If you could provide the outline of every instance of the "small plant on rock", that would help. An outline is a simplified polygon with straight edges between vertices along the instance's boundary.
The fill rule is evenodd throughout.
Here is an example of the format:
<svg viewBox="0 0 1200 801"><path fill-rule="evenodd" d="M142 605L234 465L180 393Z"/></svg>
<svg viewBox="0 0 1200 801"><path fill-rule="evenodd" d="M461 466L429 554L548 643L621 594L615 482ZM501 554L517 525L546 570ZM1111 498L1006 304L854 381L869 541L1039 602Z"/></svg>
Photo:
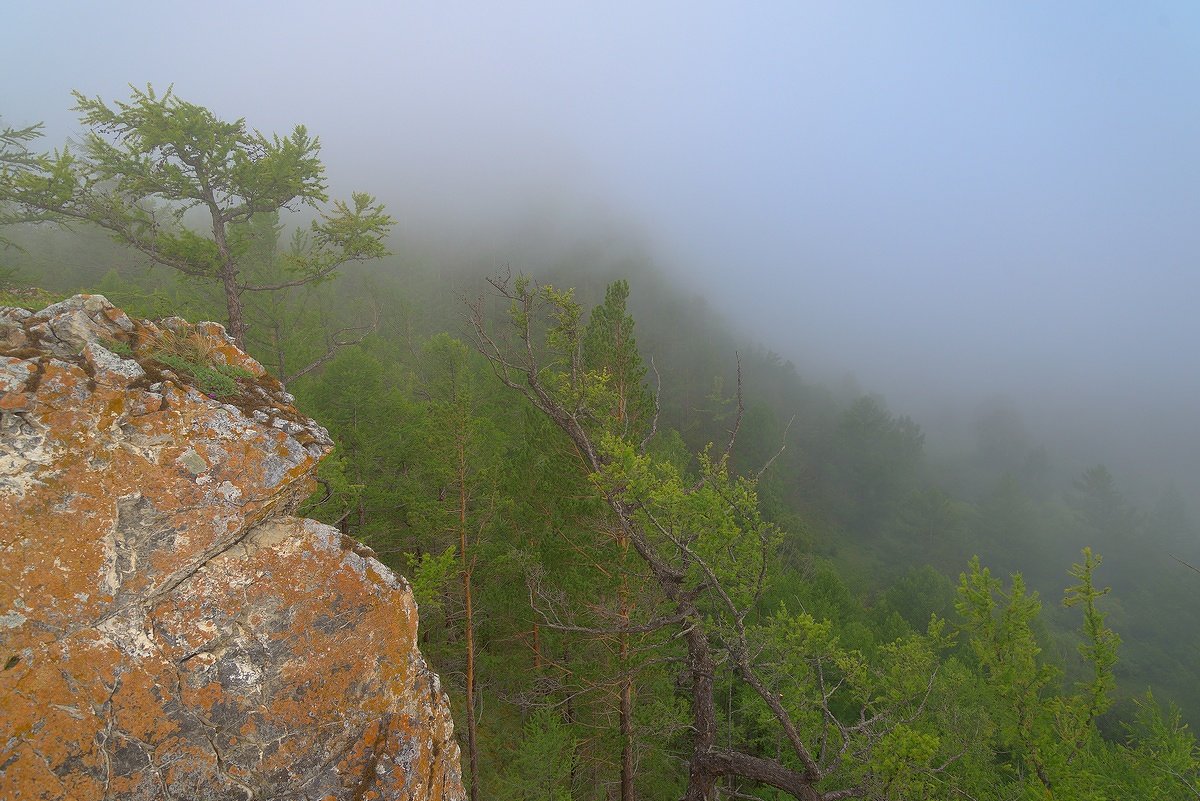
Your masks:
<svg viewBox="0 0 1200 801"><path fill-rule="evenodd" d="M216 398L226 398L240 394L240 389L237 380L253 379L253 374L240 366L225 364L216 343L210 338L196 332L182 333L168 331L160 339L152 355L153 359L178 373L189 376L201 392Z"/></svg>

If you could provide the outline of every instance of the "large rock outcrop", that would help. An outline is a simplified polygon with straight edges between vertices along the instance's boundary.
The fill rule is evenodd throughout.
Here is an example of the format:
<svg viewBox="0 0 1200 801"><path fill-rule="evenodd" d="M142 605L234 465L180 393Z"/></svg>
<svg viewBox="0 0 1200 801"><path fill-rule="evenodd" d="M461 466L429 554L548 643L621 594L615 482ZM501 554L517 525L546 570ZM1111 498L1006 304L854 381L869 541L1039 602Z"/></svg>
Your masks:
<svg viewBox="0 0 1200 801"><path fill-rule="evenodd" d="M288 515L312 489L315 465L332 445L325 431L296 411L286 393L228 339L220 325L134 321L99 295L81 295L36 312L0 308L0 799L461 799L459 760L445 695L416 648L417 610L406 585L363 547L329 527Z"/></svg>

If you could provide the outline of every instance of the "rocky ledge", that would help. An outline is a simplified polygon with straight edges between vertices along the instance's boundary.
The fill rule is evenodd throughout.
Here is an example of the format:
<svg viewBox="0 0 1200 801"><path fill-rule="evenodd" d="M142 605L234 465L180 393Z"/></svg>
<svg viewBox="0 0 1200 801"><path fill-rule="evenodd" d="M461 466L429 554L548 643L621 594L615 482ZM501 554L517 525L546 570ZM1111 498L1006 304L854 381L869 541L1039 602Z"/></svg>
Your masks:
<svg viewBox="0 0 1200 801"><path fill-rule="evenodd" d="M326 431L296 411L291 397L213 323L134 321L100 295L80 295L36 312L0 307L0 799L462 799L459 760L446 698L416 647L417 609L406 584L357 543L329 527L289 515L312 490L316 464L332 446Z"/></svg>

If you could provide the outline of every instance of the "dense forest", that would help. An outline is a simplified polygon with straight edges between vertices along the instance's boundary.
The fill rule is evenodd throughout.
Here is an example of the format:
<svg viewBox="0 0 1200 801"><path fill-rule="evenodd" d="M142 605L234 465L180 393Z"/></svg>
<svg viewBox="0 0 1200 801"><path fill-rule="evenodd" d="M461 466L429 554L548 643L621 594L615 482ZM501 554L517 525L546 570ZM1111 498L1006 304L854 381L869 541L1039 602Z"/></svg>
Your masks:
<svg viewBox="0 0 1200 801"><path fill-rule="evenodd" d="M387 215L366 195L299 223L287 214L289 185L274 203L249 203L221 217L230 261L212 255L210 225L184 213L156 217L149 190L122 212L60 206L55 219L9 216L3 258L4 301L33 305L76 291L100 292L133 315L221 320L338 442L302 512L365 542L411 582L420 604L422 648L451 693L472 799L795 798L1194 798L1200 795L1200 754L1187 724L1200 708L1196 677L1198 635L1172 609L1194 606L1200 578L1186 563L1200 535L1182 496L1168 487L1144 506L1129 499L1105 464L1062 465L1002 404L977 416L972 443L954 453L928 453L922 428L875 393L820 383L763 345L744 342L712 305L673 281L637 248L617 238L542 232L535 219L489 250L390 236ZM295 164L316 153L305 140L293 139ZM5 169L26 176L48 165L32 161ZM225 273L235 261L236 317Z"/></svg>

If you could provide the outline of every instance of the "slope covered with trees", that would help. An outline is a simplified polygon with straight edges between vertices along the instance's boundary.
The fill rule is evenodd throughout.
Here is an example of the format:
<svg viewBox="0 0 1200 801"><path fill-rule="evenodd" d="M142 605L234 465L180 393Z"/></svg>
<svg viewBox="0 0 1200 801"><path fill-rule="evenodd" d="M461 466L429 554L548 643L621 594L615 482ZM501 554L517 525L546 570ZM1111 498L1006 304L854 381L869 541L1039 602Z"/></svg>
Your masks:
<svg viewBox="0 0 1200 801"><path fill-rule="evenodd" d="M545 280L491 274L491 261L402 243L369 268L320 282L280 280L297 252L275 210L263 208L238 221L240 280L278 287L244 303L245 343L339 443L305 511L364 541L412 580L421 604L423 650L450 687L473 797L528 799L673 798L1191 798L1200 782L1196 742L1170 701L1195 714L1195 634L1161 609L1191 603L1200 578L1167 556L1197 546L1183 500L1168 493L1148 512L1128 500L1104 465L1052 468L1050 454L1002 413L980 417L973 448L952 459L927 453L924 431L877 396L821 386L767 349L742 346L713 310L675 287L634 252L592 243L531 257L524 266ZM133 314L225 318L229 301L222 283L174 269L91 230L13 225L4 234L21 247L3 250L10 282L61 292L100 291ZM170 236L186 237L187 217Z"/></svg>

